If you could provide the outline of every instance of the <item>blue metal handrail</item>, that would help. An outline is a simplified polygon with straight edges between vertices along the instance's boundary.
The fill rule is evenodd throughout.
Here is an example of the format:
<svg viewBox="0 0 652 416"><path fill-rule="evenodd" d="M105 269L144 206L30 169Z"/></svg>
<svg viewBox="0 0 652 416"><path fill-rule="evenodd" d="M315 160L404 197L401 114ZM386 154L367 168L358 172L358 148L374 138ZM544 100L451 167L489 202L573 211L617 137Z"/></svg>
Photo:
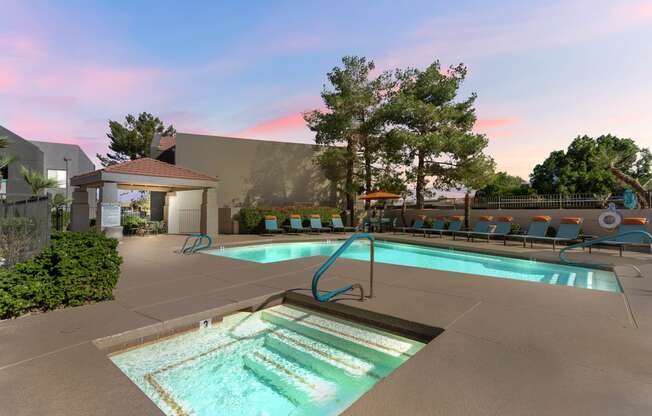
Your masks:
<svg viewBox="0 0 652 416"><path fill-rule="evenodd" d="M322 265L315 273L312 280L312 292L313 296L317 301L324 302L331 300L335 296L351 291L355 288L359 288L361 292L361 300L364 300L364 290L360 284L353 284L328 292L324 294L320 294L318 290L318 284L321 277L326 271L349 246L355 241L359 239L368 239L370 242L370 279L369 298L373 297L373 278L374 256L374 243L375 239L372 234L364 233L358 233L353 235L342 244L334 254L328 259Z"/></svg>
<svg viewBox="0 0 652 416"><path fill-rule="evenodd" d="M652 243L652 235L646 231L638 230L631 230L619 234L606 236L597 239L591 240L586 241L565 247L560 250L559 255L560 260L564 263L580 264L569 261L565 256L565 252L571 249L578 248L583 248L592 246L606 241L618 243L617 238L629 235L639 234L645 237ZM623 244L627 244L630 242L622 241Z"/></svg>
<svg viewBox="0 0 652 416"><path fill-rule="evenodd" d="M180 252L182 254L192 254L200 250L208 248L212 246L212 239L209 235L200 233L196 233L194 234L189 234L184 242L184 243ZM194 238L192 245L188 245L188 243L191 238ZM206 242L202 243L206 238Z"/></svg>

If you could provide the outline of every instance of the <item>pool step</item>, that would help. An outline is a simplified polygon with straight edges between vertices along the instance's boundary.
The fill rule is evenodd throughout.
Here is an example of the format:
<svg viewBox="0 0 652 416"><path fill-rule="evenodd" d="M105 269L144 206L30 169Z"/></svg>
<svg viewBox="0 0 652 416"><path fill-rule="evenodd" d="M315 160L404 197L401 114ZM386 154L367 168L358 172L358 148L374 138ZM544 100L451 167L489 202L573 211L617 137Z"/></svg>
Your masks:
<svg viewBox="0 0 652 416"><path fill-rule="evenodd" d="M265 339L265 347L285 357L289 358L303 366L325 377L339 382L344 378L359 382L369 382L374 383L388 374L388 370L384 367L378 368L373 364L343 351L286 329L281 329L269 334Z"/></svg>
<svg viewBox="0 0 652 416"><path fill-rule="evenodd" d="M358 357L377 363L384 363L393 366L400 365L414 354L419 349L417 345L409 339L358 326L344 320L329 316L325 316L309 310L293 306L279 305L262 311L261 315L263 320L299 333L307 337L332 346Z"/></svg>
<svg viewBox="0 0 652 416"><path fill-rule="evenodd" d="M276 353L267 349L261 349L248 354L243 357L245 366L266 382L278 390L291 401L298 403L323 402L335 399L337 387L335 383L325 379Z"/></svg>

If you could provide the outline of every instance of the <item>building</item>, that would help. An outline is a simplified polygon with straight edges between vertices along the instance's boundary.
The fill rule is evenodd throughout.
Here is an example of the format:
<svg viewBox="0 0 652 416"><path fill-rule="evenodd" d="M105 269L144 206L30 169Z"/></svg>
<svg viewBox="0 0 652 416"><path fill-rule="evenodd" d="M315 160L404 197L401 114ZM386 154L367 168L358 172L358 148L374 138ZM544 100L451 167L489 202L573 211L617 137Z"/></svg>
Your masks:
<svg viewBox="0 0 652 416"><path fill-rule="evenodd" d="M10 144L2 151L17 158L2 173L2 187L0 191L4 200L20 200L31 196L31 191L29 186L24 180L20 172L21 165L39 172L48 177L57 179L58 183L57 188L47 189L48 194L61 193L70 199L72 194L70 183L70 178L77 175L93 171L96 167L80 147L76 145L26 140L0 125L0 137L6 137ZM89 193L89 203L91 207L95 207L96 196Z"/></svg>
<svg viewBox="0 0 652 416"><path fill-rule="evenodd" d="M230 216L243 206L259 205L268 206L309 205L321 204L334 206L337 200L332 185L325 178L314 160L318 146L314 145L181 133L177 133L175 137L155 137L152 143L151 153L153 158L217 178L219 182L216 190L219 208L231 208L220 210L221 215ZM183 191L172 193L152 193L152 219L167 220L169 233L197 232L199 226L197 208L201 201L201 191ZM221 217L220 229L227 232L228 221ZM167 207L167 218L163 215Z"/></svg>

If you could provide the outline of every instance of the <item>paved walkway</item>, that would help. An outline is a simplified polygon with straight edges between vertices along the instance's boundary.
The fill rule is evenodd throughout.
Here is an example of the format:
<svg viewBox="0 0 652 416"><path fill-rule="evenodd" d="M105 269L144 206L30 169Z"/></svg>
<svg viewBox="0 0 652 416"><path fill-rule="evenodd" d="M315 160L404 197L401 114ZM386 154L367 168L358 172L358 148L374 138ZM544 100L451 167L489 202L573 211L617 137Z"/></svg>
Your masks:
<svg viewBox="0 0 652 416"><path fill-rule="evenodd" d="M605 253L592 256L593 261L638 265L647 277L634 277L633 269L618 267L625 294L612 293L380 264L376 265L376 298L363 302L344 300L349 305L446 329L415 356L355 403L347 415L501 415L652 414L652 262L649 255L629 254L623 259ZM307 258L282 263L258 264L207 255L181 256L174 253L184 240L178 236L127 238L119 247L125 260L114 301L56 311L0 322L0 415L156 415L161 411L107 359L106 354L94 345L93 340L145 327L156 331L173 328L186 317L192 321L211 315L205 311L237 310L290 289L308 289L311 275L324 258ZM498 244L474 243L385 234L384 238L454 247L486 250L545 261L557 259L547 246L527 250L514 243L507 247ZM369 264L341 259L324 280L324 288L333 288L355 280L366 283ZM228 245L291 239L287 237L227 236L219 243ZM573 257L579 259L588 255L574 252Z"/></svg>

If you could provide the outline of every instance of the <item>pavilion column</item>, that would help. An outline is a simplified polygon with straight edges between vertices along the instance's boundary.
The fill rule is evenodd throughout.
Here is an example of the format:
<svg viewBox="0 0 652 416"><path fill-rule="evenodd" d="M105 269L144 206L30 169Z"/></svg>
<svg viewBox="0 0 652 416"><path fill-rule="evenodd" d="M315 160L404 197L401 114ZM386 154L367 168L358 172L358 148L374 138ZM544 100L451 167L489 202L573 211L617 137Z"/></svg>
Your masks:
<svg viewBox="0 0 652 416"><path fill-rule="evenodd" d="M219 234L218 225L218 209L217 192L215 188L208 188L203 190L202 195L201 214L200 231L205 234L215 237Z"/></svg>
<svg viewBox="0 0 652 416"><path fill-rule="evenodd" d="M75 187L72 195L70 231L83 232L88 231L90 227L89 222L89 213L90 209L88 201L89 197L88 190L84 187Z"/></svg>
<svg viewBox="0 0 652 416"><path fill-rule="evenodd" d="M109 237L121 240L123 235L122 232L122 226L120 226L120 206L118 198L118 187L116 182L104 182L100 190L100 199L98 203L96 225L98 232L102 232Z"/></svg>

